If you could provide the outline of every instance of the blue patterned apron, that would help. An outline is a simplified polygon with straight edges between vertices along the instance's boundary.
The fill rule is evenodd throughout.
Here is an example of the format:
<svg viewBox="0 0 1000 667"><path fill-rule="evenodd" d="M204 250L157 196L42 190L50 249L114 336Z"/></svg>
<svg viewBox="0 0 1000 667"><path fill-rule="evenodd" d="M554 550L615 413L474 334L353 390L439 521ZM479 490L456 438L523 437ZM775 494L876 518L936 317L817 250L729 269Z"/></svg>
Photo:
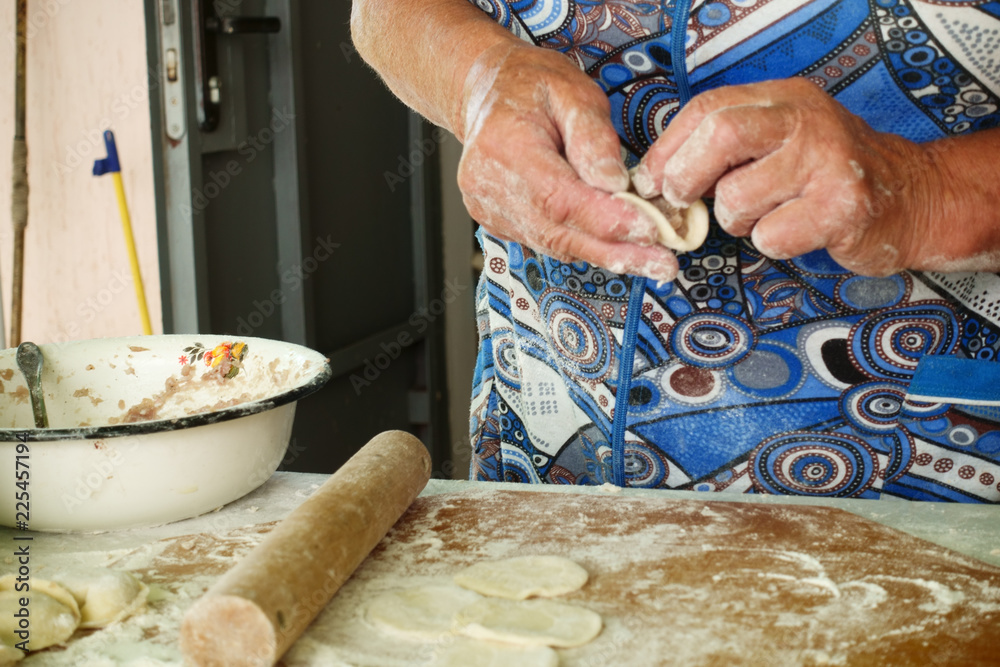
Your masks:
<svg viewBox="0 0 1000 667"><path fill-rule="evenodd" d="M908 272L884 278L860 277L841 268L823 250L787 261L767 260L745 239L729 237L714 221L708 240L700 250L679 255L680 275L665 285L581 263L564 264L520 245L479 234L487 261L476 296L481 344L473 391L471 422L474 479L800 495L997 503L1000 491L1000 274ZM472 0L474 4L526 42L565 53L606 91L627 164L634 165L690 96L715 87L797 76L806 77L879 131L892 132L921 143L1000 125L1000 2L872 0L795 2L768 0L626 2L620 0Z"/></svg>

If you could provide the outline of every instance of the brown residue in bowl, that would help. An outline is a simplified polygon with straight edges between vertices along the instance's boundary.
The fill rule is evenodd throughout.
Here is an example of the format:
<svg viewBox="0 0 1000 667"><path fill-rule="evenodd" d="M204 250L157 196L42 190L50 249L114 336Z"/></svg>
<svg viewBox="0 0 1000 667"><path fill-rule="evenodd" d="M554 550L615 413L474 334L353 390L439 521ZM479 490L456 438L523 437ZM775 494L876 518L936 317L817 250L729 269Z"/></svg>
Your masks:
<svg viewBox="0 0 1000 667"><path fill-rule="evenodd" d="M152 397L145 398L137 404L129 408L123 417L124 423L132 423L155 420L160 410L172 396L181 392L195 389L199 386L207 383L222 385L229 379L225 376L236 362L222 364L210 369L198 378L194 377L196 371L194 365L186 365L181 368L181 377L173 376L169 377L165 382L164 390ZM221 401L218 405L220 409L245 402L241 399L234 399L235 402ZM200 409L187 414L196 414L204 411ZM212 407L206 411L213 411Z"/></svg>
<svg viewBox="0 0 1000 667"><path fill-rule="evenodd" d="M278 370L281 362L281 358L277 358L268 364L268 368L271 374L272 381L279 386L286 384L291 373L291 369L285 369L279 373Z"/></svg>
<svg viewBox="0 0 1000 667"><path fill-rule="evenodd" d="M217 411L255 400L252 396L245 392L238 397L227 400L221 400L212 405L206 405L186 412L190 415Z"/></svg>
<svg viewBox="0 0 1000 667"><path fill-rule="evenodd" d="M0 370L0 379L4 380L9 381L13 378L13 373L14 373L13 369L6 369Z"/></svg>
<svg viewBox="0 0 1000 667"><path fill-rule="evenodd" d="M139 346L129 346L129 349L134 352L138 352L149 351L149 348L147 348Z"/></svg>
<svg viewBox="0 0 1000 667"><path fill-rule="evenodd" d="M85 370L89 370L88 371L96 369L94 368L96 367L92 364L88 364L85 368Z"/></svg>
<svg viewBox="0 0 1000 667"><path fill-rule="evenodd" d="M83 388L78 390L73 393L73 397L79 398L82 397L86 397L90 399L91 403L95 406L104 401L103 399L94 396L90 396L90 388Z"/></svg>
<svg viewBox="0 0 1000 667"><path fill-rule="evenodd" d="M162 407L162 402L155 401L151 398L144 398L140 403L133 406L128 410L124 418L125 423L131 423L155 420L160 407Z"/></svg>
<svg viewBox="0 0 1000 667"><path fill-rule="evenodd" d="M16 402L20 404L27 403L29 398L29 392L26 386L20 386L13 392L13 396Z"/></svg>

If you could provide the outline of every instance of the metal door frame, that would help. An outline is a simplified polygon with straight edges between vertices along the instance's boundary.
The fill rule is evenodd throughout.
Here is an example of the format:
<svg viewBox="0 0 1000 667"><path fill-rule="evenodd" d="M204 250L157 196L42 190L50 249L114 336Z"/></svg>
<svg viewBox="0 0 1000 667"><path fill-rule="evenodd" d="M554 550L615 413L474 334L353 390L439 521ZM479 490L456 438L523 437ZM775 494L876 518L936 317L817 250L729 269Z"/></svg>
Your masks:
<svg viewBox="0 0 1000 667"><path fill-rule="evenodd" d="M210 304L207 283L209 273L205 223L195 200L196 185L204 182L202 155L207 152L193 104L185 104L185 131L179 139L171 139L165 130L168 85L162 46L172 38L180 48L180 71L185 99L194 100L194 65L191 50L192 21L189 0L144 0L146 21L155 204L157 223L163 327L164 333L208 333ZM294 83L302 79L303 56L296 37L302 18L300 4L289 0L265 0L266 12L281 19L282 31L270 36L271 106L275 109L290 109L294 119L290 128L274 136L275 222L279 265L290 266L301 260L310 234L307 187L299 176L305 168L306 136L297 110L302 108L302 93ZM427 390L411 392L411 422L419 424L436 463L451 459L445 365L444 322L437 319L420 334L407 320L336 350L321 350L328 357L335 376L347 374L381 351L380 345L407 330L416 343L423 343L423 383ZM439 155L433 154L415 168L410 183L415 306L424 309L440 292L443 284L441 222L442 217ZM281 304L281 336L289 342L315 347L315 335L309 305L313 297L307 284ZM418 116L411 114L408 129L410 143L426 140L432 129ZM172 24L163 18L172 13Z"/></svg>

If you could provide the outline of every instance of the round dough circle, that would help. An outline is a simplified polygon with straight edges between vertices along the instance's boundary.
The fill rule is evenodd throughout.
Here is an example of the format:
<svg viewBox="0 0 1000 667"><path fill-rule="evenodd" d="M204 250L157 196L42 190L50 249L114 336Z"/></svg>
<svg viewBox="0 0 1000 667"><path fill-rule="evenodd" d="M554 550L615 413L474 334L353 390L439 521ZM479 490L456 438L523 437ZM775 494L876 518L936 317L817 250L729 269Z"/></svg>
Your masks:
<svg viewBox="0 0 1000 667"><path fill-rule="evenodd" d="M367 607L366 616L371 623L381 628L416 639L435 640L452 634L452 626L456 613L466 606L481 599L478 594L455 586L443 585L428 585L383 593L371 600Z"/></svg>
<svg viewBox="0 0 1000 667"><path fill-rule="evenodd" d="M601 632L602 620L598 613L579 607L544 599L518 601L493 598L485 598L462 609L455 617L455 630L461 634L474 638L501 641L520 645L566 647L580 646L594 639Z"/></svg>
<svg viewBox="0 0 1000 667"><path fill-rule="evenodd" d="M552 649L546 646L520 646L462 639L448 644L437 651L427 667L558 667L559 661L558 654Z"/></svg>
<svg viewBox="0 0 1000 667"><path fill-rule="evenodd" d="M558 556L525 556L502 560L477 563L454 575L454 580L459 586L490 596L519 600L534 596L552 597L566 594L581 589L588 579L588 572L574 561Z"/></svg>

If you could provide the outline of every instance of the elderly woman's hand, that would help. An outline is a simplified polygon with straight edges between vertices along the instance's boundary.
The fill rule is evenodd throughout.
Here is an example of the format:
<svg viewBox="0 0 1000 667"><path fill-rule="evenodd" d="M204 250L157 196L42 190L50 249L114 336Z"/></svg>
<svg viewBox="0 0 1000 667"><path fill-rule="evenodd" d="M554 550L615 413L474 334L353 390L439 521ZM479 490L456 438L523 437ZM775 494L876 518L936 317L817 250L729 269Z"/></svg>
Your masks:
<svg viewBox="0 0 1000 667"><path fill-rule="evenodd" d="M864 275L886 275L904 268L918 268L933 233L929 222L937 215L935 194L942 194L942 175L926 148L894 135L876 132L809 81L799 78L712 90L697 96L680 111L644 158L634 179L641 195L648 196L661 191L668 201L681 207L714 190L716 218L725 230L736 236L750 236L761 253L776 259L786 259L824 247L844 267Z"/></svg>
<svg viewBox="0 0 1000 667"><path fill-rule="evenodd" d="M656 224L630 205L610 195L628 188L629 179L621 158L619 140L610 121L609 104L601 89L563 55L533 46L505 43L490 48L476 60L469 72L453 126L465 146L457 177L469 212L491 234L518 242L565 261L580 259L618 273L633 273L660 280L673 279L678 268L674 253L656 243Z"/></svg>

